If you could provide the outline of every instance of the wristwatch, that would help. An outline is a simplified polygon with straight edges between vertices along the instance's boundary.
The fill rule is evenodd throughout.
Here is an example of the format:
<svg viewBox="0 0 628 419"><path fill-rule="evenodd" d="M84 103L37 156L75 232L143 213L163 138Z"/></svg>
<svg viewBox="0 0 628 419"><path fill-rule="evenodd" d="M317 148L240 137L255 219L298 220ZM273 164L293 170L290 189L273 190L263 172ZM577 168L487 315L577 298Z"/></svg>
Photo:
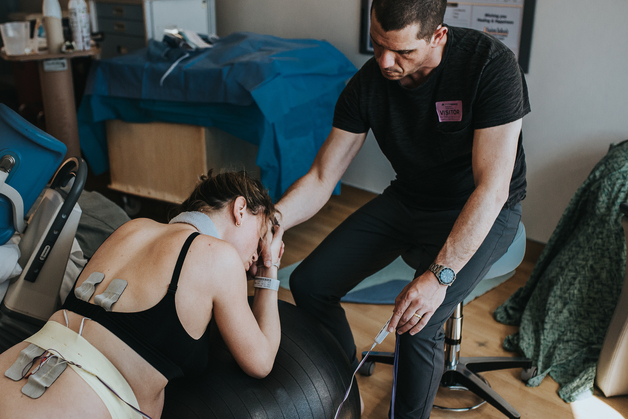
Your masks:
<svg viewBox="0 0 628 419"><path fill-rule="evenodd" d="M456 278L455 272L450 268L434 263L429 266L429 270L434 273L438 280L440 284L449 286L453 283Z"/></svg>

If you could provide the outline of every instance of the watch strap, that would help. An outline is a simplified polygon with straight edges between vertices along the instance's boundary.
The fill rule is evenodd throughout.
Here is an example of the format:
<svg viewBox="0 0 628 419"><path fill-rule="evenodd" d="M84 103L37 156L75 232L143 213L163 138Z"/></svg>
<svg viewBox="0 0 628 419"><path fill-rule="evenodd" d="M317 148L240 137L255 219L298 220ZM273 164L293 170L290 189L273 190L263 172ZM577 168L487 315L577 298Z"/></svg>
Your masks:
<svg viewBox="0 0 628 419"><path fill-rule="evenodd" d="M432 263L429 267L428 269L433 273L435 274L438 279L440 272L444 267L444 266L434 263Z"/></svg>
<svg viewBox="0 0 628 419"><path fill-rule="evenodd" d="M455 281L456 277L456 273L452 269L436 263L432 263L429 267L428 269L435 274L436 277L440 284L450 286ZM453 274L453 279L448 283L442 281L441 276L441 272L446 269L450 270Z"/></svg>

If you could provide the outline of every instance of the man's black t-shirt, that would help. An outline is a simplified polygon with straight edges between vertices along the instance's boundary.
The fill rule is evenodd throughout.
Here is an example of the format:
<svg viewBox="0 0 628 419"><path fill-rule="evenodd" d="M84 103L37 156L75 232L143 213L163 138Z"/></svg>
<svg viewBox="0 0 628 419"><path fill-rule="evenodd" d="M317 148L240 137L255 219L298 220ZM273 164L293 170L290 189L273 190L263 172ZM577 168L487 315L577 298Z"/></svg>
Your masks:
<svg viewBox="0 0 628 419"><path fill-rule="evenodd" d="M392 164L397 176L387 190L412 207L428 210L461 209L475 188L472 171L471 158L474 130L502 125L519 119L530 112L530 108L525 79L513 53L498 40L481 32L465 28L449 27L448 38L441 62L424 83L413 89L404 88L399 82L384 78L374 58L368 61L350 81L338 100L335 111L333 127L354 133L363 133L371 129L382 151ZM510 208L525 197L525 158L520 135L515 165L510 186L510 194L505 207Z"/></svg>

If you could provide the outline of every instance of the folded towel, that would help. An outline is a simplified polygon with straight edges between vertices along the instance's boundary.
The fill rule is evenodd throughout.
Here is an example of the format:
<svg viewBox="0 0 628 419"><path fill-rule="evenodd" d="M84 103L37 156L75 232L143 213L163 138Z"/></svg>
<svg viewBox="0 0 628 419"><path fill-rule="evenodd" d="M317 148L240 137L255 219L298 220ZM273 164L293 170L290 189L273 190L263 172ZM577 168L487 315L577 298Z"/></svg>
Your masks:
<svg viewBox="0 0 628 419"><path fill-rule="evenodd" d="M21 254L18 245L20 238L19 234L15 233L11 239L3 245L0 246L0 301L2 301L6 293L9 283L9 279L18 276L22 273L22 269L18 262L18 260Z"/></svg>
<svg viewBox="0 0 628 419"><path fill-rule="evenodd" d="M20 239L18 233L15 233L11 239L5 244L0 246L0 283L21 274L22 270L18 263L18 260L21 254L18 245Z"/></svg>

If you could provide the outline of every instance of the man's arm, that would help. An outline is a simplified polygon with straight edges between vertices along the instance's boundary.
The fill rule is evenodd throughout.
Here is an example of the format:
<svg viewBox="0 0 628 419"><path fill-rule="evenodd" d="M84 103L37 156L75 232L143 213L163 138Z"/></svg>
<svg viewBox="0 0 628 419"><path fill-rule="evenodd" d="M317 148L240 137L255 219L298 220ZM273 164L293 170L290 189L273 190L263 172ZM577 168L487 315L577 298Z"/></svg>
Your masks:
<svg viewBox="0 0 628 419"><path fill-rule="evenodd" d="M483 242L509 196L509 188L515 161L518 141L522 123L521 119L501 126L475 130L472 157L473 174L476 187L458 217L444 245L434 262L452 268L456 273L460 271L472 257ZM419 332L427 323L435 311L442 303L445 297L447 286L441 285L431 271L427 271L408 284L396 299L394 313L389 325L389 331L397 330L400 334L409 331L413 335ZM420 322L414 313L422 315Z"/></svg>
<svg viewBox="0 0 628 419"><path fill-rule="evenodd" d="M309 171L292 185L287 190L275 207L280 211L279 221L282 227L286 230L309 219L318 212L329 199L334 188L364 143L367 133L355 134L333 127L331 132L319 151ZM263 245L261 251L264 264L268 267L272 263L266 251L267 245Z"/></svg>

